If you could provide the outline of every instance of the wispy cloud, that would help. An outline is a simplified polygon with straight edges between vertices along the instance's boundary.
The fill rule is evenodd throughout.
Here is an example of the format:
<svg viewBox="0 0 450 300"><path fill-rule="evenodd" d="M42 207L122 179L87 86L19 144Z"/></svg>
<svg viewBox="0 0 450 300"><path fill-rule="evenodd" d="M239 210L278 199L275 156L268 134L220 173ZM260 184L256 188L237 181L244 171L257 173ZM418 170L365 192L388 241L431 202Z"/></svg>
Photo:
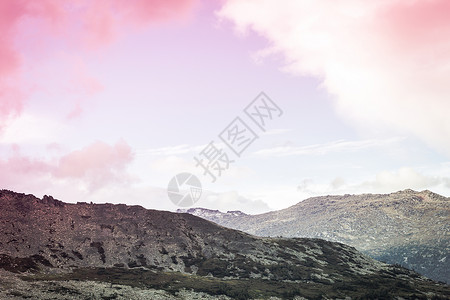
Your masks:
<svg viewBox="0 0 450 300"><path fill-rule="evenodd" d="M173 146L169 146L153 148L141 149L137 149L136 152L137 155L161 156L168 156L179 155L190 154L194 155L197 154L207 147L208 144L204 143L206 144L196 145L182 144ZM223 143L213 139L214 146L220 149L228 150L227 146Z"/></svg>
<svg viewBox="0 0 450 300"><path fill-rule="evenodd" d="M206 147L206 144L202 145L193 146L186 144L180 144L182 145L170 146L155 148L141 149L136 151L137 156L138 155L142 155L163 156L169 156L187 154L191 153L192 154L200 152L200 151Z"/></svg>
<svg viewBox="0 0 450 300"><path fill-rule="evenodd" d="M322 144L318 144L295 147L296 146L283 146L264 149L254 152L253 155L267 157L274 156L276 157L298 155L322 155L334 152L353 152L376 147L380 147L393 144L404 140L404 138L396 137L395 138L385 139L372 139L356 141L350 141L340 140Z"/></svg>

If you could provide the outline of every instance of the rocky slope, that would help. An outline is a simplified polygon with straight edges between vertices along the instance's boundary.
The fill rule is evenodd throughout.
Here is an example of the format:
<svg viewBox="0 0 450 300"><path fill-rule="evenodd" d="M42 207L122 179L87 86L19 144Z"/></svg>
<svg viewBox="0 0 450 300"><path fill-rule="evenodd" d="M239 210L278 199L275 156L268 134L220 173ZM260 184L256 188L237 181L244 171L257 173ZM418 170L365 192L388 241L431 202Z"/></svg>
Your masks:
<svg viewBox="0 0 450 300"><path fill-rule="evenodd" d="M407 269L378 262L343 244L314 239L261 238L223 227L192 215L144 209L138 206L78 203L68 204L46 196L41 200L33 196L2 190L0 194L0 268L5 270L0 276L0 298L9 299L13 297L26 298L51 286L52 291L77 298L80 292L79 284L106 283L121 286L125 285L142 290L151 290L157 293L168 293L177 298L184 290L211 295L226 295L234 299L246 299L275 297L289 299L300 296L308 298L380 297L388 299L398 296L406 298L411 297L444 299L450 292L450 287L430 281ZM119 294L101 296L92 291L94 299L120 299ZM24 277L18 277L10 272L26 272Z"/></svg>
<svg viewBox="0 0 450 300"><path fill-rule="evenodd" d="M391 263L397 263L414 270L431 278L450 283L450 199L428 191L417 192L409 190L388 194L373 194L315 197L303 201L289 208L258 215L248 215L236 212L228 213L197 208L185 211L212 221L227 227L236 229L260 236L273 236L318 238L345 243L352 246L374 258Z"/></svg>

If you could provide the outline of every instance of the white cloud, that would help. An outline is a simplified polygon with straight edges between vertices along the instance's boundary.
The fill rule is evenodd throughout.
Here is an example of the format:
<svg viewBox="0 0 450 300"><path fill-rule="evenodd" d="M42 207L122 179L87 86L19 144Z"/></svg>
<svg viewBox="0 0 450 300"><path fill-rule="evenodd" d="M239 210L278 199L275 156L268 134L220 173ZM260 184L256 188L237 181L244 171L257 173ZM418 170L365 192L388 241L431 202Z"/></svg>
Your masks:
<svg viewBox="0 0 450 300"><path fill-rule="evenodd" d="M296 74L316 76L322 80L323 85L335 99L336 107L342 116L357 122L359 126L379 130L395 131L401 134L413 134L435 148L450 154L450 119L448 115L450 108L450 83L450 43L448 37L450 33L449 0L382 0L374 1L344 0L340 1L330 0L315 1L303 0L280 1L276 0L228 0L217 14L222 18L232 20L240 33L252 30L268 39L271 45L260 52L260 56L282 53L286 59L285 70Z"/></svg>
<svg viewBox="0 0 450 300"><path fill-rule="evenodd" d="M405 168L407 167L394 171L384 171L377 174L375 179L373 180L362 183L359 187L363 190L366 190L374 192L384 193L407 189L421 190L426 189L432 188L444 182L445 178L442 178L434 176L429 176L422 174L411 168Z"/></svg>
<svg viewBox="0 0 450 300"><path fill-rule="evenodd" d="M250 199L259 200L267 204L270 208L270 210L274 210L283 209L290 206L295 204L311 196L311 195L302 191L298 190L295 186L286 184L287 185L278 185L266 186L258 190L253 190L243 193L246 197Z"/></svg>
<svg viewBox="0 0 450 300"><path fill-rule="evenodd" d="M48 144L53 142L63 135L67 130L67 126L63 124L35 115L27 113L23 113L21 116L11 121L0 136L0 142L6 144Z"/></svg>
<svg viewBox="0 0 450 300"><path fill-rule="evenodd" d="M370 179L362 181L356 181L348 182L340 177L335 178L329 182L317 182L311 179L304 179L298 186L298 190L303 193L313 196L332 194L340 194L385 193L389 193L407 189L420 190L418 191L427 189L435 191L444 195L450 195L450 177L436 173L420 172L414 168L404 167L397 170L387 170L380 172Z"/></svg>

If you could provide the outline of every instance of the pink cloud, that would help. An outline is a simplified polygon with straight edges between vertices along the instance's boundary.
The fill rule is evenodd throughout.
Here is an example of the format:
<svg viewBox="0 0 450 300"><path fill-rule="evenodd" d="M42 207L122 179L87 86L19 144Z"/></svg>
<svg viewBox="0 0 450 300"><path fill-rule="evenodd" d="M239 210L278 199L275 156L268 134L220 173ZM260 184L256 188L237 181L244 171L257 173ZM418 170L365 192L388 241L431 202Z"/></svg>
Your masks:
<svg viewBox="0 0 450 300"><path fill-rule="evenodd" d="M22 154L18 145L14 146L12 156L5 160L0 160L0 183L3 188L16 188L20 189L25 185L46 180L46 185L52 185L53 180L59 180L82 183L88 190L94 191L110 184L125 183L130 183L131 177L127 172L127 167L132 161L134 157L130 146L125 141L119 141L115 145L111 145L98 141L84 148L68 153L60 157L49 160L41 158L32 158Z"/></svg>
<svg viewBox="0 0 450 300"><path fill-rule="evenodd" d="M66 1L50 0L27 1L23 0L0 1L0 130L5 126L8 120L20 114L27 98L27 86L35 83L27 83L20 79L20 75L23 68L23 61L33 64L35 60L42 59L39 55L49 59L61 51L69 53L83 53L102 47L114 41L120 33L125 34L130 31L153 23L184 19L190 14L197 0L143 0L131 1L119 0L115 1L103 0L92 1L88 0L70 0ZM82 85L88 93L99 89L99 83L93 77L89 78L84 71L84 75L79 77L77 83ZM80 109L71 113L72 117L79 113Z"/></svg>
<svg viewBox="0 0 450 300"><path fill-rule="evenodd" d="M75 119L81 116L84 110L83 109L80 102L82 102L80 101L76 103L73 109L68 113L66 119L70 120Z"/></svg>
<svg viewBox="0 0 450 300"><path fill-rule="evenodd" d="M128 26L141 27L151 23L162 22L170 20L182 20L189 16L190 13L198 0L154 0L150 1L146 0L136 0L132 2L125 0L112 1L104 0L94 1L85 2L79 7L82 11L80 19L83 21L83 27L84 41L89 45L95 47L103 44L108 43L114 39L123 26Z"/></svg>
<svg viewBox="0 0 450 300"><path fill-rule="evenodd" d="M40 26L39 30L44 34L53 34L63 42L69 42L71 47L82 49L86 46L98 47L112 42L117 36L119 32L124 32L151 24L177 20L184 20L190 15L198 0L137 0L133 1L121 0L112 1L106 0L91 1L87 0L69 0L65 1L51 0L40 0L36 1L17 1L11 10L19 17L12 18L11 24L17 23L22 16L34 20L26 26ZM26 30L28 28L20 28Z"/></svg>
<svg viewBox="0 0 450 300"><path fill-rule="evenodd" d="M49 164L44 161L24 156L19 153L15 153L12 157L7 160L0 163L2 174L5 177L2 177L2 183L8 182L8 178L12 175L25 174L33 174L46 173L51 172L52 168Z"/></svg>
<svg viewBox="0 0 450 300"><path fill-rule="evenodd" d="M19 53L13 48L13 39L15 32L15 25L26 12L26 10L19 1L0 1L0 132L10 118L13 117L21 112L24 98L20 90L15 87L15 85L11 84L9 76L16 76L19 68L21 59Z"/></svg>
<svg viewBox="0 0 450 300"><path fill-rule="evenodd" d="M90 189L96 189L112 182L128 181L130 179L125 171L126 167L133 159L133 154L130 146L123 141L121 141L112 146L102 142L96 142L85 148L70 153L60 158L57 168L53 171L53 175L58 178L68 178L81 179L85 181L89 184Z"/></svg>
<svg viewBox="0 0 450 300"><path fill-rule="evenodd" d="M68 94L76 97L74 107L67 116L67 119L73 119L79 117L84 111L83 107L86 100L96 94L104 90L104 87L98 79L90 75L87 67L85 63L79 58L75 58L70 63L74 64L73 70L67 86L66 90Z"/></svg>
<svg viewBox="0 0 450 300"><path fill-rule="evenodd" d="M124 12L127 22L133 22L136 24L144 24L153 21L159 22L172 19L184 19L188 17L197 3L197 0L187 0L183 1L175 0L155 0L151 1L143 0L136 0L133 6L129 6L129 1L125 0L117 1L117 9Z"/></svg>
<svg viewBox="0 0 450 300"><path fill-rule="evenodd" d="M32 181L38 181L47 174L52 171L53 167L46 161L38 158L33 158L23 155L20 151L20 147L14 143L11 147L12 155L7 159L0 159L0 188L17 189L22 189L31 184Z"/></svg>
<svg viewBox="0 0 450 300"><path fill-rule="evenodd" d="M25 98L25 92L13 85L8 84L2 81L0 76L0 134L5 124L6 126L10 119L15 117L21 113L23 108Z"/></svg>
<svg viewBox="0 0 450 300"><path fill-rule="evenodd" d="M397 43L399 48L409 47L432 48L437 44L437 40L441 40L444 36L449 36L450 32L449 20L450 2L441 0L435 0L431 1L398 1L389 6L380 10L380 18L379 27L386 35L390 36L391 43Z"/></svg>
<svg viewBox="0 0 450 300"><path fill-rule="evenodd" d="M103 90L104 86L99 82L99 80L89 74L88 69L85 63L80 59L74 59L74 65L72 77L69 83L67 90L70 93L78 94L88 96L95 94Z"/></svg>
<svg viewBox="0 0 450 300"><path fill-rule="evenodd" d="M331 0L313 1L303 0L278 2L274 0L227 0L218 15L231 20L241 32L252 30L266 37L271 43L270 49L263 49L260 54L282 53L286 59L284 70L295 74L318 77L335 100L336 109L342 116L356 122L360 128L414 135L435 148L450 155L450 119L448 115L450 108L450 87L448 80L450 73L450 21L448 15L450 4L448 0L389 0L367 1L349 0L337 1Z"/></svg>
<svg viewBox="0 0 450 300"><path fill-rule="evenodd" d="M25 7L23 6L22 1L0 1L0 78L13 72L15 72L20 64L20 60L19 55L13 47L13 39L15 26L20 19L27 11Z"/></svg>

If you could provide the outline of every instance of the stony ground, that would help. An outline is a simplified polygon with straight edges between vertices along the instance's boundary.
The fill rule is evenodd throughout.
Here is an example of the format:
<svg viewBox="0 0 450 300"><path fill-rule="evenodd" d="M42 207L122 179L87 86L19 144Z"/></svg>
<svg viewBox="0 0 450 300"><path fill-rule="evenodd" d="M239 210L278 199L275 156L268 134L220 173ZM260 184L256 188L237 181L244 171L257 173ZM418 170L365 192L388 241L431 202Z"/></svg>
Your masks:
<svg viewBox="0 0 450 300"><path fill-rule="evenodd" d="M0 270L0 300L27 299L53 299L61 300L84 299L116 299L139 300L144 299L167 300L214 299L226 300L231 298L224 296L211 296L204 293L182 290L175 295L172 295L164 291L152 289L144 289L122 285L112 285L108 283L89 281L77 281L73 280L61 281L44 281L32 282L21 280L16 274L6 271Z"/></svg>
<svg viewBox="0 0 450 300"><path fill-rule="evenodd" d="M0 270L0 300L30 299L37 300L47 300L51 299L60 300L96 299L139 300L145 299L152 300L193 300L197 299L212 300L227 300L232 298L223 295L217 296L212 296L205 293L185 290L180 291L174 295L161 290L149 289L144 289L122 285L91 281L77 281L73 280L61 281L50 281L32 282L22 280L17 274ZM293 300L306 300L306 298L296 296ZM271 297L267 300L280 300L281 298L275 297Z"/></svg>

